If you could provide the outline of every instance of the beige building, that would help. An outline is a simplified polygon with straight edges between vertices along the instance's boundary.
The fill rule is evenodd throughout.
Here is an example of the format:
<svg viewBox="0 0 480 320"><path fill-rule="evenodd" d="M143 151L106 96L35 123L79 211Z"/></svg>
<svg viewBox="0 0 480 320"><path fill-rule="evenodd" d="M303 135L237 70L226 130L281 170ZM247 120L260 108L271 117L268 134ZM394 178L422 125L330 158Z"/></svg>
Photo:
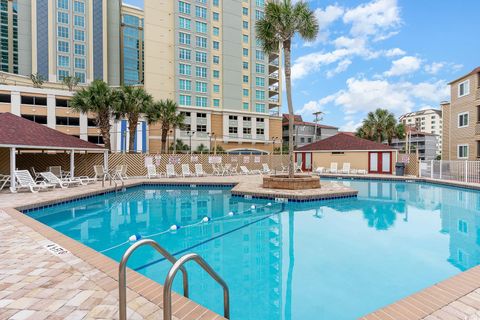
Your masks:
<svg viewBox="0 0 480 320"><path fill-rule="evenodd" d="M410 127L414 129L419 132L436 135L438 137L436 145L436 156L441 155L442 151L442 137L443 125L442 114L441 110L435 109L425 109L427 110L422 110L405 114L399 117L399 121L405 125Z"/></svg>
<svg viewBox="0 0 480 320"><path fill-rule="evenodd" d="M145 0L145 88L157 99L169 98L176 101L186 116L185 129L176 131L175 136L189 145L191 135L193 150L201 144L208 148L216 144L232 152L272 152L274 139L282 136L281 118L279 112L281 105L281 56L277 54L265 55L255 35L255 22L263 16L264 0L258 0L249 2L230 0L167 1ZM160 149L160 127L150 127L149 143L151 151Z"/></svg>
<svg viewBox="0 0 480 320"><path fill-rule="evenodd" d="M450 83L451 91L451 103L442 103L443 125L443 160L478 160L480 156L480 66L471 72Z"/></svg>

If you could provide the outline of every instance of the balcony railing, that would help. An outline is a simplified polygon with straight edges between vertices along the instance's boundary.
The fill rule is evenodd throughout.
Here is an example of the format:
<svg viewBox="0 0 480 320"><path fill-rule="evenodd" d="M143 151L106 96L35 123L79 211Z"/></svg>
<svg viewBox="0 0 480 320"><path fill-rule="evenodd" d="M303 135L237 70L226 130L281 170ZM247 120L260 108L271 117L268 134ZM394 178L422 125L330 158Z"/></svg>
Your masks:
<svg viewBox="0 0 480 320"><path fill-rule="evenodd" d="M269 99L269 103L273 103L278 104L279 103L279 99L277 98L269 98L268 101Z"/></svg>
<svg viewBox="0 0 480 320"><path fill-rule="evenodd" d="M269 87L269 91L278 93L279 91L279 87L278 85L276 86L271 86Z"/></svg>
<svg viewBox="0 0 480 320"><path fill-rule="evenodd" d="M269 73L269 78L278 79L278 73L271 73L270 75Z"/></svg>

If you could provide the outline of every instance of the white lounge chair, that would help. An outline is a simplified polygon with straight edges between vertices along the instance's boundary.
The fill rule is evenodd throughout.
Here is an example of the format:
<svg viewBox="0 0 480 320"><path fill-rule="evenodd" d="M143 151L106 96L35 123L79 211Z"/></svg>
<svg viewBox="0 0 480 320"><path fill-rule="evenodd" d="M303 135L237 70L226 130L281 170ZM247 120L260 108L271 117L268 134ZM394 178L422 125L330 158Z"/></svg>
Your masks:
<svg viewBox="0 0 480 320"><path fill-rule="evenodd" d="M324 173L326 172L325 167L318 167L315 169L315 173L318 174Z"/></svg>
<svg viewBox="0 0 480 320"><path fill-rule="evenodd" d="M302 167L303 163L304 162L299 162L301 163L294 163L294 172L296 173L298 172L303 173Z"/></svg>
<svg viewBox="0 0 480 320"><path fill-rule="evenodd" d="M351 167L350 163L343 163L343 165L342 169L337 172L344 174L349 174L351 171Z"/></svg>
<svg viewBox="0 0 480 320"><path fill-rule="evenodd" d="M230 169L230 173L233 175L237 175L238 173L238 163L234 166L232 165Z"/></svg>
<svg viewBox="0 0 480 320"><path fill-rule="evenodd" d="M262 166L262 168L261 173L264 174L270 174L271 172L271 171L267 163L263 163Z"/></svg>
<svg viewBox="0 0 480 320"><path fill-rule="evenodd" d="M49 168L48 166L48 171L52 172L55 175L60 178L67 178L70 176L70 172L68 171L64 171L61 166L50 166Z"/></svg>
<svg viewBox="0 0 480 320"><path fill-rule="evenodd" d="M177 177L178 175L175 171L174 165L172 164L167 164L166 167L166 177L168 178L173 177Z"/></svg>
<svg viewBox="0 0 480 320"><path fill-rule="evenodd" d="M244 166L240 166L241 172L242 174L247 175L257 174L261 174L260 170L250 170L248 169Z"/></svg>
<svg viewBox="0 0 480 320"><path fill-rule="evenodd" d="M147 168L147 177L148 179L155 178L159 178L166 175L163 173L157 173L155 165L148 165Z"/></svg>
<svg viewBox="0 0 480 320"><path fill-rule="evenodd" d="M79 180L61 179L51 172L42 172L40 174L44 180L48 183L52 185L59 186L62 188L67 188L71 186L77 186L83 183Z"/></svg>
<svg viewBox="0 0 480 320"><path fill-rule="evenodd" d="M119 165L115 167L117 168L116 169L117 175L123 179L128 179L127 171L128 167L128 165Z"/></svg>
<svg viewBox="0 0 480 320"><path fill-rule="evenodd" d="M14 172L15 178L18 183L16 187L16 189L29 189L32 193L36 193L41 190L44 190L50 188L55 188L55 185L49 184L43 181L41 182L35 182L28 170L17 170L15 171ZM11 189L12 193L13 192L15 191Z"/></svg>
<svg viewBox="0 0 480 320"><path fill-rule="evenodd" d="M182 164L181 169L182 167L182 175L184 178L187 177L192 177L193 175L191 171L190 172L190 168L189 164Z"/></svg>
<svg viewBox="0 0 480 320"><path fill-rule="evenodd" d="M338 173L338 164L336 162L332 162L330 166L330 170L329 168L327 172L332 173Z"/></svg>
<svg viewBox="0 0 480 320"><path fill-rule="evenodd" d="M35 168L33 167L30 168L30 169L32 176L32 178L33 176L36 182L39 179L41 179L41 177L40 173L36 172Z"/></svg>
<svg viewBox="0 0 480 320"><path fill-rule="evenodd" d="M10 177L11 176L7 175L0 174L0 192L6 185L6 184L10 182Z"/></svg>
<svg viewBox="0 0 480 320"><path fill-rule="evenodd" d="M197 177L201 176L205 176L207 175L203 169L203 165L201 164L195 164L195 174Z"/></svg>
<svg viewBox="0 0 480 320"><path fill-rule="evenodd" d="M110 175L107 170L105 170L104 166L100 165L95 165L94 167L95 177L94 177L97 181L100 179L105 181L108 178L110 178Z"/></svg>
<svg viewBox="0 0 480 320"><path fill-rule="evenodd" d="M219 165L213 164L212 162L211 166L212 164L212 169L213 175L222 175L223 173L223 168Z"/></svg>

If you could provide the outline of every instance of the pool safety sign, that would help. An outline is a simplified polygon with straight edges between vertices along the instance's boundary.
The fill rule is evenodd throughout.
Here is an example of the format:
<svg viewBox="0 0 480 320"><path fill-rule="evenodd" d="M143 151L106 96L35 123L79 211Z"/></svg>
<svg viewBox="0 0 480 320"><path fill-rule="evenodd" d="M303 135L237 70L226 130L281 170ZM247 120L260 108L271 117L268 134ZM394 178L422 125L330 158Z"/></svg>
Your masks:
<svg viewBox="0 0 480 320"><path fill-rule="evenodd" d="M53 254L58 255L65 255L70 253L70 252L62 247L55 243L50 243L44 246L44 247Z"/></svg>

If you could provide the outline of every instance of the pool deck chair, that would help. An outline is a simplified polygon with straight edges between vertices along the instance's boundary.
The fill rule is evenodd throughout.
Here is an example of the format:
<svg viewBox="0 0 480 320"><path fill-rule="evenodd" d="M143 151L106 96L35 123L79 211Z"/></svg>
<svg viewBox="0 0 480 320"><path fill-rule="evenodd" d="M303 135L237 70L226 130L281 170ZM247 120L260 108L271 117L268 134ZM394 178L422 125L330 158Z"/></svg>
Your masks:
<svg viewBox="0 0 480 320"><path fill-rule="evenodd" d="M94 167L95 177L94 177L98 182L99 180L99 179L104 181L108 178L110 178L110 174L105 170L104 166L100 165L95 165Z"/></svg>
<svg viewBox="0 0 480 320"><path fill-rule="evenodd" d="M315 169L315 173L318 174L325 173L326 169L325 171L325 167L318 167Z"/></svg>
<svg viewBox="0 0 480 320"><path fill-rule="evenodd" d="M32 193L36 193L41 190L45 190L49 188L55 188L55 185L49 184L43 181L41 182L35 182L28 170L18 170L14 171L15 178L18 182L17 189L29 189Z"/></svg>
<svg viewBox="0 0 480 320"><path fill-rule="evenodd" d="M298 172L303 173L302 167L303 163L304 162L299 162L301 163L294 163L294 172L296 173Z"/></svg>
<svg viewBox="0 0 480 320"><path fill-rule="evenodd" d="M259 170L250 170L248 169L244 166L240 166L241 172L242 174L246 175L261 174L261 171Z"/></svg>
<svg viewBox="0 0 480 320"><path fill-rule="evenodd" d="M330 169L328 169L328 173L338 173L338 164L336 162L332 162L330 165Z"/></svg>
<svg viewBox="0 0 480 320"><path fill-rule="evenodd" d="M213 175L223 175L223 168L219 165L213 164L213 163L211 164L212 168Z"/></svg>
<svg viewBox="0 0 480 320"><path fill-rule="evenodd" d="M0 192L10 181L10 177L11 176L7 175L0 174Z"/></svg>
<svg viewBox="0 0 480 320"><path fill-rule="evenodd" d="M168 178L173 177L177 177L178 175L175 171L174 165L172 164L167 164L166 167L166 177Z"/></svg>
<svg viewBox="0 0 480 320"><path fill-rule="evenodd" d="M262 168L261 173L264 174L270 174L271 172L271 171L267 163L263 163L262 166Z"/></svg>
<svg viewBox="0 0 480 320"><path fill-rule="evenodd" d="M206 176L207 175L203 169L203 165L201 164L195 164L195 175L198 177L202 176Z"/></svg>
<svg viewBox="0 0 480 320"><path fill-rule="evenodd" d="M79 180L61 179L51 172L42 172L40 174L44 180L48 183L52 185L59 186L62 188L67 188L71 186L77 186L83 183Z"/></svg>
<svg viewBox="0 0 480 320"><path fill-rule="evenodd" d="M166 174L162 173L157 173L155 165L148 165L147 168L147 177L148 179L155 178L160 178Z"/></svg>
<svg viewBox="0 0 480 320"><path fill-rule="evenodd" d="M351 171L351 167L350 163L343 163L343 165L342 169L337 172L344 174L349 174Z"/></svg>
<svg viewBox="0 0 480 320"><path fill-rule="evenodd" d="M190 168L189 164L182 164L181 168L182 170L182 175L184 178L187 177L192 177L194 176L190 170Z"/></svg>
<svg viewBox="0 0 480 320"><path fill-rule="evenodd" d="M128 167L128 165L119 165L117 166L116 167L116 171L119 176L123 179L128 179L127 171Z"/></svg>

